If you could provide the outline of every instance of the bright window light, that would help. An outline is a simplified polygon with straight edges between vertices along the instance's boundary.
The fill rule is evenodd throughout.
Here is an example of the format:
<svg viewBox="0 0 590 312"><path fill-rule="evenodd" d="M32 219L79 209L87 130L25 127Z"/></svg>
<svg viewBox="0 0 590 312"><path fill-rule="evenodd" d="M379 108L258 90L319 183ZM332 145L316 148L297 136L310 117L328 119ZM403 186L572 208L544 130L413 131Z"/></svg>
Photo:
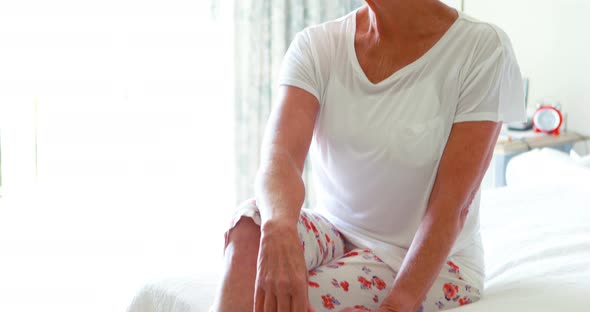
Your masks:
<svg viewBox="0 0 590 312"><path fill-rule="evenodd" d="M61 311L122 311L142 285L149 279L189 275L219 263L223 245L223 227L234 207L233 98L233 30L231 1L220 1L213 20L209 1L167 0L111 0L91 1L69 0L21 0L2 2L0 13L0 115L3 197L0 201L0 277L0 311L51 311L54 306Z"/></svg>

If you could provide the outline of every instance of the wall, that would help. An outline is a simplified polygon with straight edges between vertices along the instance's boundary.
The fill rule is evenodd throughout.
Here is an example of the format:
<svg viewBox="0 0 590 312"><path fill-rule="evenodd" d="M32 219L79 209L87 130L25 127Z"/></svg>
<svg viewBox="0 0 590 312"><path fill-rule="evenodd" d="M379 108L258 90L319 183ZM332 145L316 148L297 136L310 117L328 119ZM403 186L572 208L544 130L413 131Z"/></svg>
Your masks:
<svg viewBox="0 0 590 312"><path fill-rule="evenodd" d="M535 107L538 102L545 98L559 100L567 116L567 129L590 136L590 36L587 32L590 28L590 20L586 17L590 9L590 0L563 0L559 1L549 0L465 0L464 9L467 14L481 20L494 23L504 30L510 37L523 74L530 77L529 96L529 107ZM590 141L575 145L576 152L583 154L590 154Z"/></svg>

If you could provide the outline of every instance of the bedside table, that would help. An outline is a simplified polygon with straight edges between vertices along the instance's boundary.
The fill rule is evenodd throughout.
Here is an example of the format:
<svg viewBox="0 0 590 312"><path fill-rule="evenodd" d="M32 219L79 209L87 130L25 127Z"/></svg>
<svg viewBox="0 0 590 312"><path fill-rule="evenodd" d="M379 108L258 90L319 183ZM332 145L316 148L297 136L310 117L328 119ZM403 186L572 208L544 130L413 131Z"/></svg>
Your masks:
<svg viewBox="0 0 590 312"><path fill-rule="evenodd" d="M564 152L569 153L575 143L590 140L590 137L579 134L575 132L564 132L559 135L553 135L538 133L531 131L518 132L516 131L505 131L503 130L495 147L493 157L487 175L492 174L492 187L506 186L506 179L505 174L508 162L515 156L533 149L547 147L556 149Z"/></svg>

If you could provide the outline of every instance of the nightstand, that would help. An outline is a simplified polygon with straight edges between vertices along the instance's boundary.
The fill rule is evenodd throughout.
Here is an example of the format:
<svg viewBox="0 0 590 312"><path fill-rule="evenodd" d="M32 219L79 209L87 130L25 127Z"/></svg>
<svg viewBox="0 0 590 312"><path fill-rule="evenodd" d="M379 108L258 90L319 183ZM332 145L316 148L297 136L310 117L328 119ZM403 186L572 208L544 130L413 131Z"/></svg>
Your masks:
<svg viewBox="0 0 590 312"><path fill-rule="evenodd" d="M547 147L556 149L564 152L569 153L575 143L590 140L590 137L579 134L575 132L563 132L558 136L538 133L531 131L520 132L514 131L503 131L495 147L493 158L486 176L492 175L491 180L492 187L506 186L506 176L505 174L508 162L515 156L533 149ZM483 179L488 180L487 184L490 185L490 176Z"/></svg>

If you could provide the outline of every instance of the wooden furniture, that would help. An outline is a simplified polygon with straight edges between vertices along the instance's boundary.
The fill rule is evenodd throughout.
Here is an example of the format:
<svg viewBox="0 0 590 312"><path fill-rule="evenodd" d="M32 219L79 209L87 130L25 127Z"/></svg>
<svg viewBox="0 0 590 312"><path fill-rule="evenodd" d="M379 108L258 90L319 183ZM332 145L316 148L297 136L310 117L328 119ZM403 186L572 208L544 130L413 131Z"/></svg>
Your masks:
<svg viewBox="0 0 590 312"><path fill-rule="evenodd" d="M557 149L564 152L569 153L575 143L590 140L590 137L579 134L575 132L564 132L559 135L552 135L537 133L530 131L523 132L509 131L503 131L496 145L491 165L488 174L493 174L492 181L494 187L506 186L506 182L505 173L508 162L515 156L536 148L543 148L547 147Z"/></svg>

